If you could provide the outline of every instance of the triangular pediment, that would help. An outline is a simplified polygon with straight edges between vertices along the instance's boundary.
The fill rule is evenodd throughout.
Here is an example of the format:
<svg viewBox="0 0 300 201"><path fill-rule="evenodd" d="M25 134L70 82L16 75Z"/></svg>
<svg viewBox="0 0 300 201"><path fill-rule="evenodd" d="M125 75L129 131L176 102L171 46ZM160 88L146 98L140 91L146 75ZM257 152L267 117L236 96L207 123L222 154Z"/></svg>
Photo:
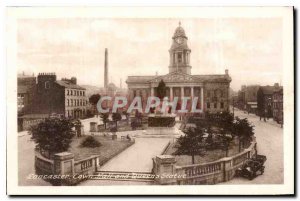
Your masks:
<svg viewBox="0 0 300 201"><path fill-rule="evenodd" d="M156 83L161 81L162 79L165 83L172 82L199 82L199 79L191 75L186 74L181 72L173 72L162 76L158 76L155 78L151 80L148 81L151 83Z"/></svg>

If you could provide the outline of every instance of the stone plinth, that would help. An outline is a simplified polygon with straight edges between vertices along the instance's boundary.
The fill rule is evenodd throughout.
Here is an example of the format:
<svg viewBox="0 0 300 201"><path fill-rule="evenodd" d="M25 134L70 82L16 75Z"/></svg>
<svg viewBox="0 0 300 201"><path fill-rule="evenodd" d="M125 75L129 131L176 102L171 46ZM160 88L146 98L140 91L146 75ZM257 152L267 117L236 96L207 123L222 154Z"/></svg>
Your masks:
<svg viewBox="0 0 300 201"><path fill-rule="evenodd" d="M155 180L158 184L176 184L176 178L174 178L175 173L175 168L174 166L176 162L175 157L170 155L159 155L154 158L154 167L153 171L155 175L157 175L157 178L156 176Z"/></svg>
<svg viewBox="0 0 300 201"><path fill-rule="evenodd" d="M55 154L54 157L54 170L55 174L66 175L73 175L74 173L74 154L67 152L60 152L62 153Z"/></svg>

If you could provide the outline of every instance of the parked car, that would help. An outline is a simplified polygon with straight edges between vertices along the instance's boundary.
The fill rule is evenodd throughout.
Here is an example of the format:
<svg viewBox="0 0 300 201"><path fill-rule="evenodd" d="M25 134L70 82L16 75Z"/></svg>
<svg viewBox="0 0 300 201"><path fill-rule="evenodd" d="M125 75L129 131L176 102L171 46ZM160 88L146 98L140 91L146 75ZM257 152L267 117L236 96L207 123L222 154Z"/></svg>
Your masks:
<svg viewBox="0 0 300 201"><path fill-rule="evenodd" d="M236 176L240 176L248 179L251 180L255 178L259 175L262 175L264 172L265 167L264 164L267 158L263 155L256 155L256 156L250 159L246 160L242 166L236 170Z"/></svg>

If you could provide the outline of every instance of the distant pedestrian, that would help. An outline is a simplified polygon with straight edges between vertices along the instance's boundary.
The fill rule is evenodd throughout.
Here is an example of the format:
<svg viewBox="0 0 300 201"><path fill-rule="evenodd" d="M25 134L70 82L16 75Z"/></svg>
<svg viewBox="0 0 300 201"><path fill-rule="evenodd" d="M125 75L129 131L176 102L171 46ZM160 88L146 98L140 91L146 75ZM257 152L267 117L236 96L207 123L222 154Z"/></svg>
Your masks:
<svg viewBox="0 0 300 201"><path fill-rule="evenodd" d="M126 137L130 142L131 140L131 139L128 133Z"/></svg>

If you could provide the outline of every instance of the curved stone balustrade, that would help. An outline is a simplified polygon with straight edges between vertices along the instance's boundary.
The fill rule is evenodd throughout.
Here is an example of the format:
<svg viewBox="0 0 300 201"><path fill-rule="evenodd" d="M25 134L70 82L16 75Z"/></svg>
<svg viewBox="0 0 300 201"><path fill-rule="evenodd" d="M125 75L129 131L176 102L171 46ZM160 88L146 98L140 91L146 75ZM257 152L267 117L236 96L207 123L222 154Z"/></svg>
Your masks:
<svg viewBox="0 0 300 201"><path fill-rule="evenodd" d="M198 164L183 166L176 166L175 157L170 155L164 155L158 156L153 159L153 173L158 176L156 178L156 183L161 184L186 184L190 185L197 184L214 184L224 182L231 180L234 176L236 169L240 167L244 162L246 160L250 158L256 154L256 141L254 137L249 147L237 155L230 157L226 157L213 162Z"/></svg>

